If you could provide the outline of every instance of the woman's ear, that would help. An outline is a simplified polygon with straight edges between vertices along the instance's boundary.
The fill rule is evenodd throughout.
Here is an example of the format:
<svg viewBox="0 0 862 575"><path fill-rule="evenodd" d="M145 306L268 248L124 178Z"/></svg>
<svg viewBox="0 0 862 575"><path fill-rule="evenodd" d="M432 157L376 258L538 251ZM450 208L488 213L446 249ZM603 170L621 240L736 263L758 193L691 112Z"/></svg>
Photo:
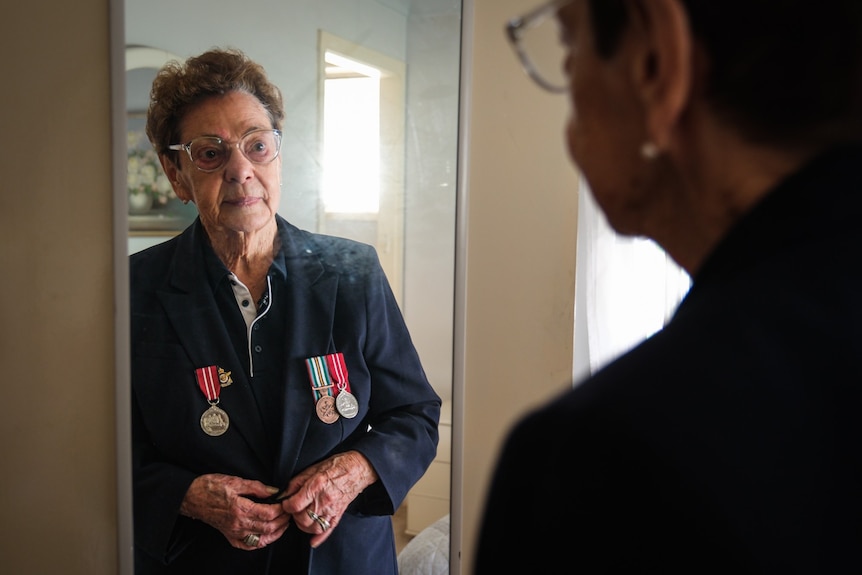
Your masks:
<svg viewBox="0 0 862 575"><path fill-rule="evenodd" d="M693 65L693 51L695 47L686 10L680 0L633 0L631 14L641 45L633 62L635 87L643 104L648 139L661 151L667 148L672 133L690 100L694 78Z"/></svg>
<svg viewBox="0 0 862 575"><path fill-rule="evenodd" d="M162 154L159 159L165 173L177 197L186 204L193 199L190 193L186 187L182 182L182 174L177 166L168 155Z"/></svg>

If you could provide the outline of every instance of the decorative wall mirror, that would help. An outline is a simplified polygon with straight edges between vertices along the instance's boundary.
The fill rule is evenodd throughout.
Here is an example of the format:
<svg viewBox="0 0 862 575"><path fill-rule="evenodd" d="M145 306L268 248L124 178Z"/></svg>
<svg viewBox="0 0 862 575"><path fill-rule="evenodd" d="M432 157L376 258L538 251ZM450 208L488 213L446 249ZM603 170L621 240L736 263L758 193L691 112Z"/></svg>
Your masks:
<svg viewBox="0 0 862 575"><path fill-rule="evenodd" d="M438 457L407 498L405 527L408 539L449 513L451 414L453 366L453 337L461 0L287 0L283 2L200 0L178 3L167 0L124 0L127 71L126 95L130 129L136 129L135 115L144 110L153 71L169 59L189 57L215 46L238 48L263 65L272 81L282 89L286 111L281 152L283 190L280 214L299 228L356 238L377 248L431 382L444 401ZM129 254L172 236L184 227L184 214L129 213ZM339 95L347 78L369 90L363 97ZM359 181L371 183L365 196L338 194Z"/></svg>
<svg viewBox="0 0 862 575"><path fill-rule="evenodd" d="M125 48L127 141L127 156L128 227L129 231L128 250L131 253L165 240L185 228L195 218L195 211L192 206L184 206L176 197L160 166L156 155L146 136L144 126L150 86L158 69L169 61L180 59L176 54L148 46L130 45Z"/></svg>

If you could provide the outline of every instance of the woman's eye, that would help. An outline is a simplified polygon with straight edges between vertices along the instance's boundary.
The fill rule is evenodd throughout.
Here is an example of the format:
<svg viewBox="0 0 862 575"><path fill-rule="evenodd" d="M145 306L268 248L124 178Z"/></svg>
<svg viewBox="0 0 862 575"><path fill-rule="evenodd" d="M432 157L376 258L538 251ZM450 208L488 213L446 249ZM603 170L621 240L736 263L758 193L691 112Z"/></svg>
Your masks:
<svg viewBox="0 0 862 575"><path fill-rule="evenodd" d="M199 148L195 156L201 159L210 160L217 158L223 155L222 150L218 147L211 146L207 147L203 147Z"/></svg>

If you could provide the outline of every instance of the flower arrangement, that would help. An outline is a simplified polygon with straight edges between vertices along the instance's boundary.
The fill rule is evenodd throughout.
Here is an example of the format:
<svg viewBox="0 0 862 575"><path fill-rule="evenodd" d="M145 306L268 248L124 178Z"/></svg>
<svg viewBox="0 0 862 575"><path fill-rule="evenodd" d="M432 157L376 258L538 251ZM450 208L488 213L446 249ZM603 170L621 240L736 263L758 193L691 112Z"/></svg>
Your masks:
<svg viewBox="0 0 862 575"><path fill-rule="evenodd" d="M156 153L142 132L129 130L127 141L128 157L127 186L130 197L134 195L144 195L151 199L152 207L164 207L172 199L177 198L170 184L164 173Z"/></svg>

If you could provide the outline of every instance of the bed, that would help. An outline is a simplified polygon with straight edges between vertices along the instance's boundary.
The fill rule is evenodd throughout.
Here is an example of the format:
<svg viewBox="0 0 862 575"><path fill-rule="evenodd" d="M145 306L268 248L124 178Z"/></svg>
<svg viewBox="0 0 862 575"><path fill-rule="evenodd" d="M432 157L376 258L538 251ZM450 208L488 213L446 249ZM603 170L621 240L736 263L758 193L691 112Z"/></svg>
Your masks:
<svg viewBox="0 0 862 575"><path fill-rule="evenodd" d="M449 575L449 552L450 516L447 514L424 529L418 534L402 549L397 558L400 575Z"/></svg>

